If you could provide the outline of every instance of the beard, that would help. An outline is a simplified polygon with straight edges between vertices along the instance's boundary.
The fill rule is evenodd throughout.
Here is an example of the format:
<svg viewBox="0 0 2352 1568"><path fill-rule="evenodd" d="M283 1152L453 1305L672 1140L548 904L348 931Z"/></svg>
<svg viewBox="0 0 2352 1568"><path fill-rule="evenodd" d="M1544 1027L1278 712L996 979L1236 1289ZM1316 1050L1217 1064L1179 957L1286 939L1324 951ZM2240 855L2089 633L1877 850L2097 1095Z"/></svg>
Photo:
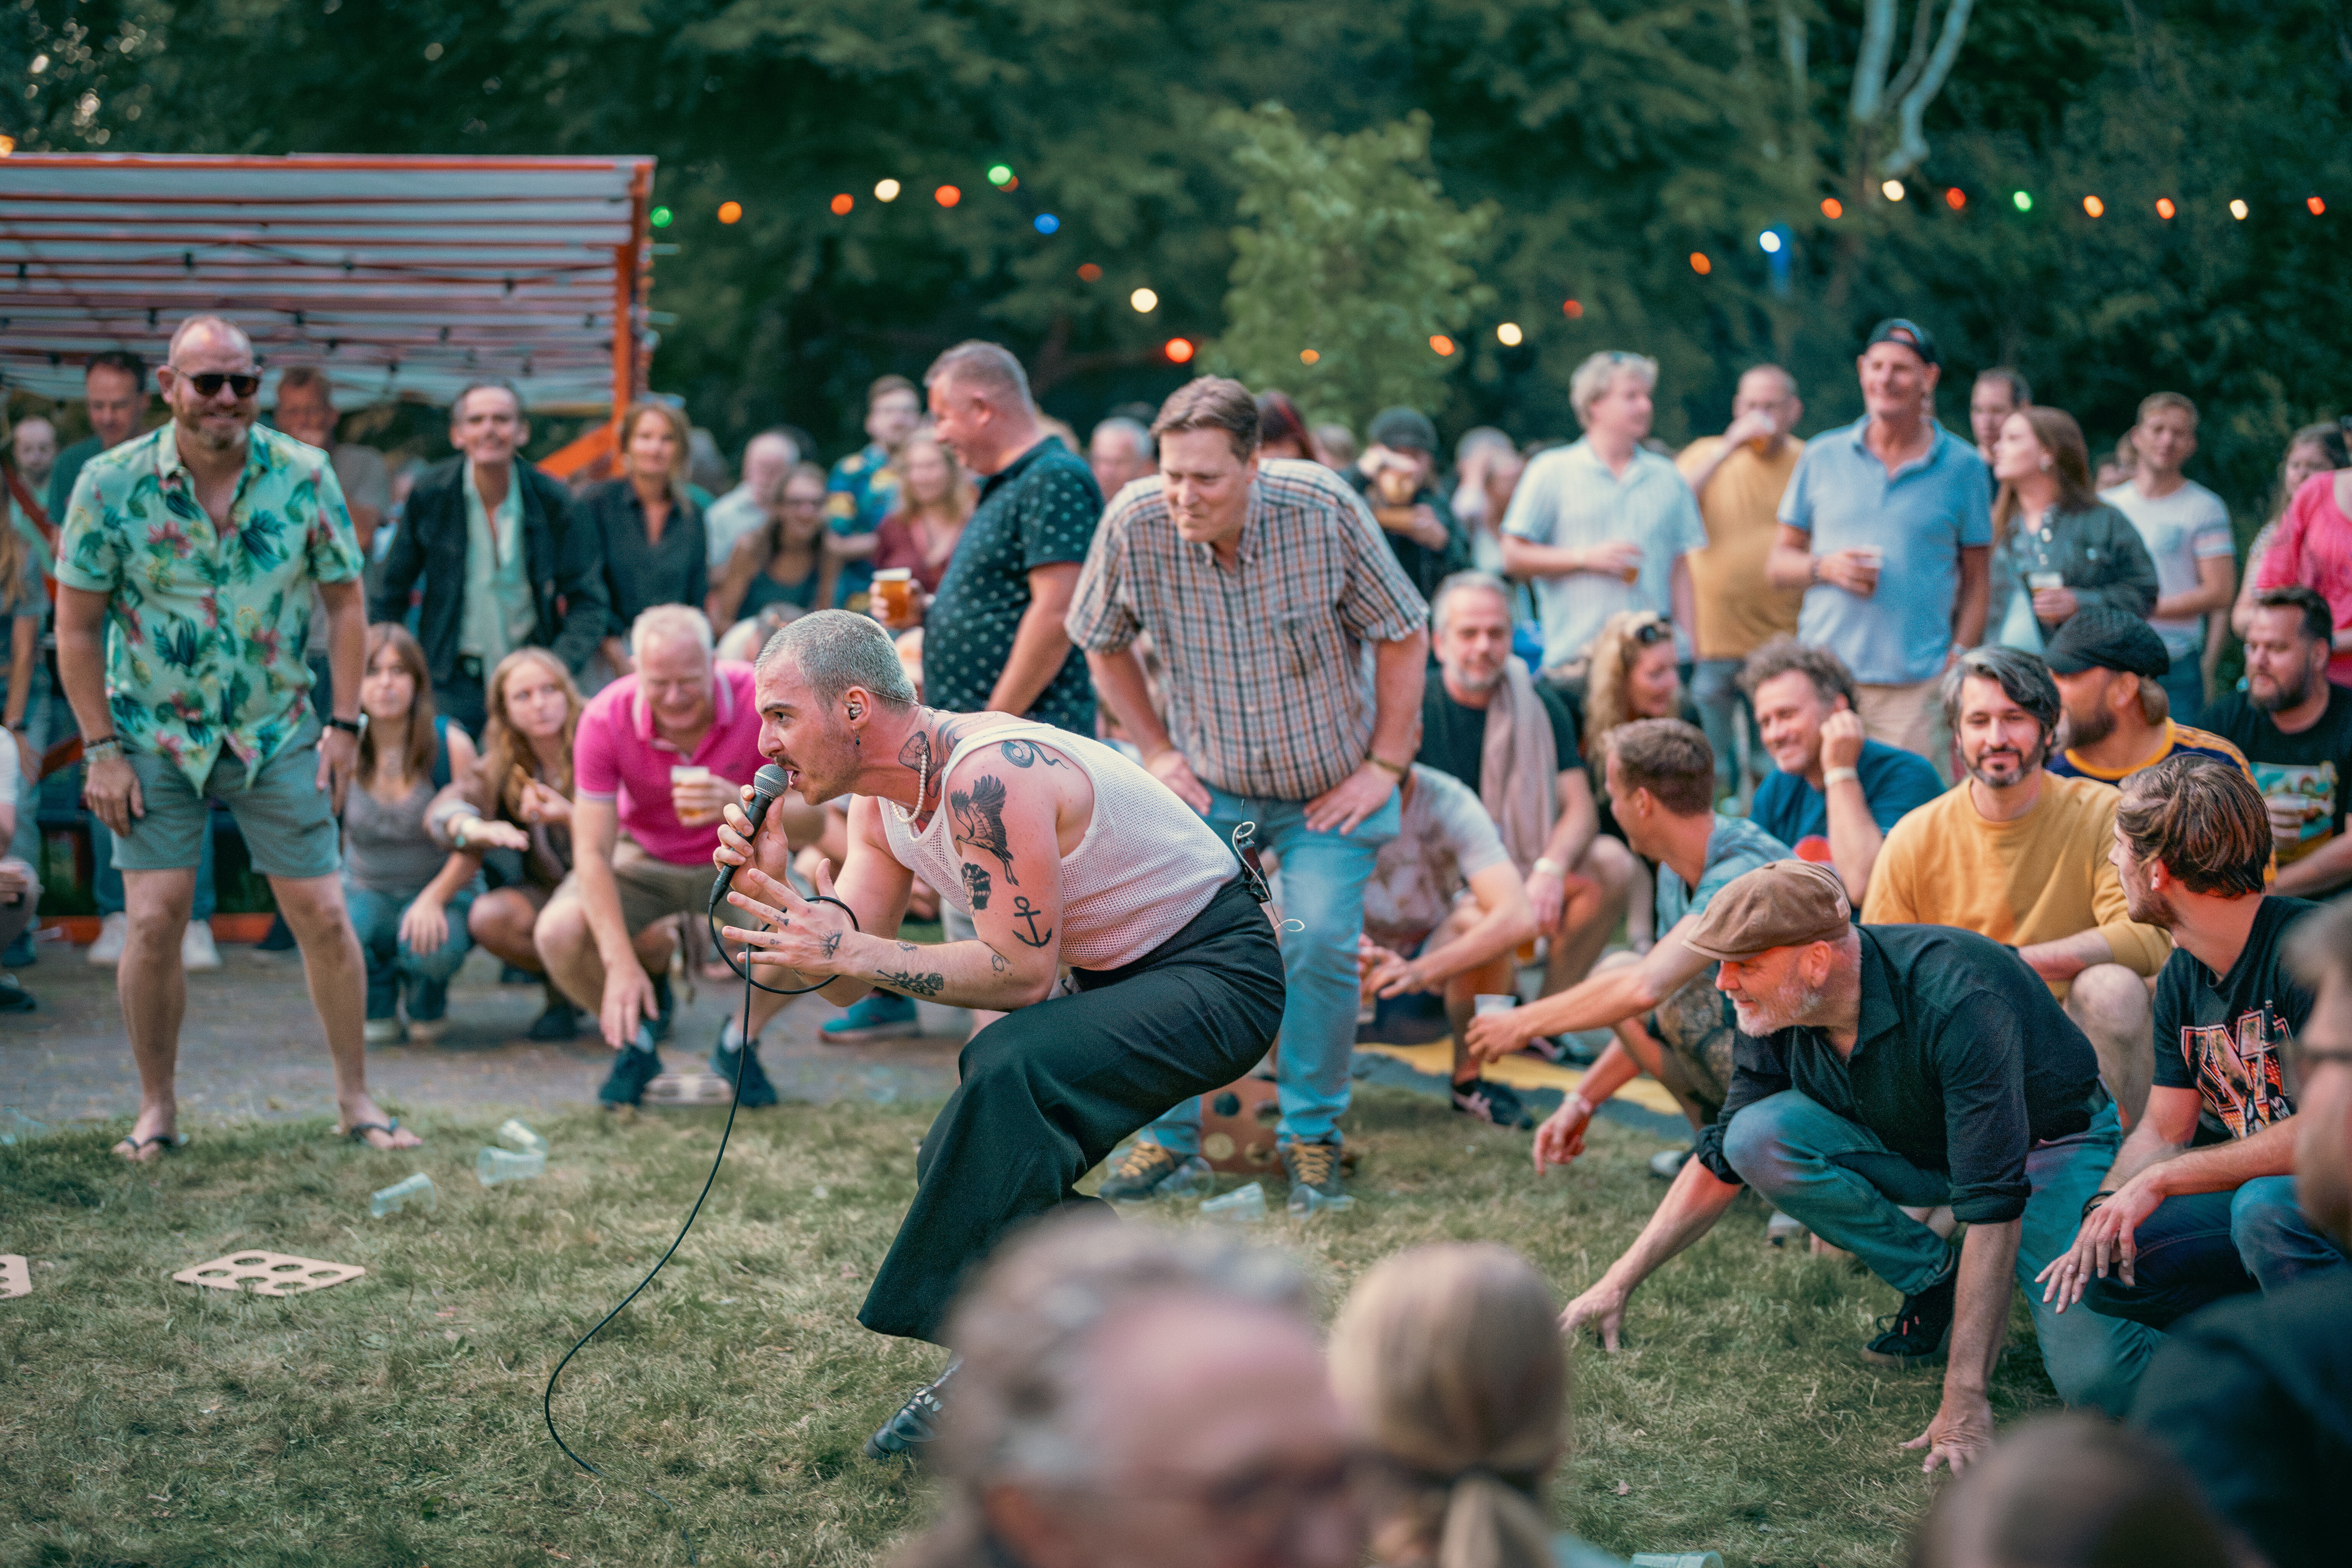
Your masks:
<svg viewBox="0 0 2352 1568"><path fill-rule="evenodd" d="M1776 994L1769 995L1748 994L1734 999L1733 1005L1738 1028L1752 1039L1760 1039L1791 1026L1816 1013L1827 994L1825 990L1804 985L1793 978Z"/></svg>
<svg viewBox="0 0 2352 1568"><path fill-rule="evenodd" d="M1989 746L1972 758L1964 758L1970 776L1992 789L2015 786L2046 760L2048 741L2046 737L2039 740L2022 754L2002 748Z"/></svg>
<svg viewBox="0 0 2352 1568"><path fill-rule="evenodd" d="M2149 889L2138 886L2132 879L2125 879L2122 885L2126 902L2127 916L2132 921L2169 931L2174 928L2177 916L2175 908L2171 900Z"/></svg>
<svg viewBox="0 0 2352 1568"><path fill-rule="evenodd" d="M233 425L225 425L200 414L193 419L181 419L179 427L196 446L208 452L225 452L244 445L247 440L251 420L240 416L235 417Z"/></svg>
<svg viewBox="0 0 2352 1568"><path fill-rule="evenodd" d="M2274 712L2297 707L2309 698L2314 679L2307 664L2291 683L2284 679L2277 682L2266 698L2260 686L2250 679L2248 695L2252 706L2261 711Z"/></svg>
<svg viewBox="0 0 2352 1568"><path fill-rule="evenodd" d="M2096 745L2114 732L2116 723L2114 710L2101 703L2086 714L2078 714L2070 709L2065 713L2066 743L2074 746Z"/></svg>

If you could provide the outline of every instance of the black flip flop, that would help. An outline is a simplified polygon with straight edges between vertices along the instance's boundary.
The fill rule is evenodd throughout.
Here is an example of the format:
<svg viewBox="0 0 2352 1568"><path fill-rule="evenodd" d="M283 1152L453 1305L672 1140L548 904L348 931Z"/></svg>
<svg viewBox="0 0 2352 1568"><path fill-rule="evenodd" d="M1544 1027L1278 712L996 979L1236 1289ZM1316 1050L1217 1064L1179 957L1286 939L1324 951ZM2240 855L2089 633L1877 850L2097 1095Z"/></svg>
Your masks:
<svg viewBox="0 0 2352 1568"><path fill-rule="evenodd" d="M341 1135L350 1141L365 1144L366 1141L365 1135L371 1131L383 1131L388 1135L396 1131L400 1126L399 1118L394 1117L386 1122L362 1122L342 1130Z"/></svg>
<svg viewBox="0 0 2352 1568"><path fill-rule="evenodd" d="M125 1157L127 1163L145 1163L137 1157L138 1153L151 1144L159 1146L161 1152L168 1154L185 1147L190 1140L185 1133L150 1135L143 1138L127 1136L113 1146L110 1152L119 1152L125 1144L131 1145L131 1153Z"/></svg>

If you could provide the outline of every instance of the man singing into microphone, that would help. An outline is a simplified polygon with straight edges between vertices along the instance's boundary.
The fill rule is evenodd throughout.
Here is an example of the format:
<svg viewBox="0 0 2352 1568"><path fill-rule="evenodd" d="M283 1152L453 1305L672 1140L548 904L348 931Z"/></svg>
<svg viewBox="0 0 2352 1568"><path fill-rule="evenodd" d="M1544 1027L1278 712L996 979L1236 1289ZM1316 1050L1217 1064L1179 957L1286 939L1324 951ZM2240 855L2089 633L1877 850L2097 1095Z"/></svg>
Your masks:
<svg viewBox="0 0 2352 1568"><path fill-rule="evenodd" d="M961 1054L961 1085L928 1132L916 1160L919 1189L859 1314L865 1326L888 1335L933 1339L961 1273L1018 1223L1081 1199L1074 1184L1120 1142L1183 1100L1232 1083L1265 1056L1283 1016L1285 976L1274 933L1231 849L1167 787L1107 745L1046 725L996 713L954 714L919 706L887 634L865 616L825 610L778 630L755 666L761 752L786 770L804 799L856 795L839 882L821 869L816 901L801 900L782 879L791 845L772 816L746 842L751 822L739 805L728 807L716 861L740 868L730 900L765 929L727 928L730 946L748 945L762 983L790 988L827 980L823 994L846 1005L874 988L1006 1016L975 1034ZM978 940L921 945L896 939L916 873L974 921ZM873 1457L908 1454L929 1439L954 1362L867 1441Z"/></svg>

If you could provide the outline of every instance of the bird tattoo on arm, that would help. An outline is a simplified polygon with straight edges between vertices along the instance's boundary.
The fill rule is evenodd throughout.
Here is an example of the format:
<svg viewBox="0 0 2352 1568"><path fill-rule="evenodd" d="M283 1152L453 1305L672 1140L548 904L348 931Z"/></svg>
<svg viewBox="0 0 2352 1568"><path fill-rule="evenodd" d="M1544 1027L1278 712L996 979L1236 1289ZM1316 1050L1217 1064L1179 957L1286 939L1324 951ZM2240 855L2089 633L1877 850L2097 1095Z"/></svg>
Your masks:
<svg viewBox="0 0 2352 1568"><path fill-rule="evenodd" d="M1019 886L1011 866L1009 844L1003 814L1007 798L1006 785L993 774L982 774L974 780L970 791L956 790L950 793L949 803L954 828L954 843L998 858L1007 886Z"/></svg>

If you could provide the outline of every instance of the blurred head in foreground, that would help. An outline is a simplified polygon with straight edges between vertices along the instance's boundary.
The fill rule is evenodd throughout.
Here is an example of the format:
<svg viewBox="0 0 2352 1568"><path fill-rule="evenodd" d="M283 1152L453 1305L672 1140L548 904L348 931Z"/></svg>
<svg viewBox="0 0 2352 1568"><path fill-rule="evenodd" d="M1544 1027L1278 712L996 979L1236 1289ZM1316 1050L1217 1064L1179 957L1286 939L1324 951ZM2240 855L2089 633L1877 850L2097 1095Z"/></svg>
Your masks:
<svg viewBox="0 0 2352 1568"><path fill-rule="evenodd" d="M1287 1259L1213 1233L1171 1233L1086 1216L1046 1222L1004 1249L959 1303L945 1335L963 1362L937 1446L937 1464L950 1490L945 1517L899 1557L904 1568L1354 1568L1363 1540L1351 1486L1355 1469L1307 1310L1303 1281Z"/></svg>
<svg viewBox="0 0 2352 1568"><path fill-rule="evenodd" d="M2070 1414L2024 1424L1939 1493L1913 1538L1910 1568L2251 1568L2252 1560L2237 1551L2200 1500L2197 1482L2170 1456L2134 1432L2092 1416Z"/></svg>
<svg viewBox="0 0 2352 1568"><path fill-rule="evenodd" d="M1349 1298L1334 1329L1330 1349L1331 1379L1352 1436L1379 1456L1379 1483L1371 1488L1373 1552L1381 1563L1444 1568L1549 1568L1555 1558L1544 1489L1566 1448L1567 1363L1556 1303L1540 1275L1517 1254L1494 1244L1445 1244L1419 1247L1390 1258L1370 1272Z"/></svg>

